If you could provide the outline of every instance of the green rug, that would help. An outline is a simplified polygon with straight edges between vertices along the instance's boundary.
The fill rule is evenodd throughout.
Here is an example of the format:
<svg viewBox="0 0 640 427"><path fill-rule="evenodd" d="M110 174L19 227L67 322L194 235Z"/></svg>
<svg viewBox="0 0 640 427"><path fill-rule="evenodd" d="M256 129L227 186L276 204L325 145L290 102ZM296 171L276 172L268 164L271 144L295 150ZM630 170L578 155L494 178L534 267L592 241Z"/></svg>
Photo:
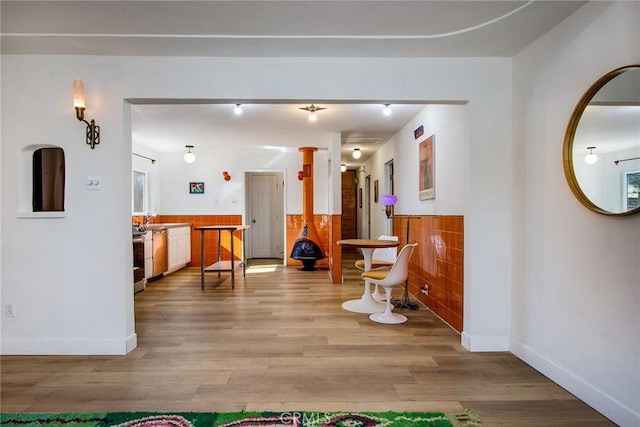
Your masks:
<svg viewBox="0 0 640 427"><path fill-rule="evenodd" d="M440 412L301 412L256 412L212 413L190 412L168 413L134 412L59 413L0 413L0 427L46 426L77 427L204 427L323 427L454 427L450 418ZM461 419L468 426L477 424L470 424Z"/></svg>

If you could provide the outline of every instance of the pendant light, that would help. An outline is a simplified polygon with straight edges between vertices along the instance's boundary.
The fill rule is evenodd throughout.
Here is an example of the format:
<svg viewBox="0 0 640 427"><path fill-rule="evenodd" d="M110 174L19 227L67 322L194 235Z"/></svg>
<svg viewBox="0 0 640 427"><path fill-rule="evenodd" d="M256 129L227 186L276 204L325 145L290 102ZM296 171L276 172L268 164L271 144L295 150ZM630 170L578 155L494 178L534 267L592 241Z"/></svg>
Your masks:
<svg viewBox="0 0 640 427"><path fill-rule="evenodd" d="M392 111L390 107L390 104L385 104L383 110L383 115L388 116L390 116L392 113Z"/></svg>
<svg viewBox="0 0 640 427"><path fill-rule="evenodd" d="M592 165L596 163L598 159L598 157L593 151L596 147L594 146L590 146L592 147L587 147L587 150L589 150L589 152L585 157L585 159L584 159L587 164Z"/></svg>
<svg viewBox="0 0 640 427"><path fill-rule="evenodd" d="M188 152L184 154L183 158L186 163L193 163L196 159L196 158L195 154L191 152L191 149L195 146L191 145L187 145L185 146L188 150Z"/></svg>
<svg viewBox="0 0 640 427"><path fill-rule="evenodd" d="M299 109L304 110L309 112L308 120L314 123L317 119L316 112L319 111L324 110L327 108L325 107L320 107L316 106L313 104L309 105L311 106L299 107Z"/></svg>
<svg viewBox="0 0 640 427"><path fill-rule="evenodd" d="M360 158L362 154L359 148L354 148L353 152L352 154L353 158L358 159Z"/></svg>

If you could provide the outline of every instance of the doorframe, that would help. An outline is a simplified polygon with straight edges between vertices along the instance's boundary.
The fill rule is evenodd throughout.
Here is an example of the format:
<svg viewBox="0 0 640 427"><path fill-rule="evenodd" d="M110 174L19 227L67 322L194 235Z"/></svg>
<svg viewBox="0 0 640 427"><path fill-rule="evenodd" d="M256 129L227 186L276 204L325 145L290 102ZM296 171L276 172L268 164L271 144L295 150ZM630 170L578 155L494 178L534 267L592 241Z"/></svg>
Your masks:
<svg viewBox="0 0 640 427"><path fill-rule="evenodd" d="M286 205L286 170L275 169L273 170L258 169L256 170L244 170L244 197L245 201L242 214L243 218L243 223L250 225L249 218L251 215L251 186L250 182L251 176L258 175L263 175L278 174L282 180L282 186L279 194L282 216L280 224L280 244L282 248L281 254L282 254L283 265L287 266L287 258L285 253L286 249L286 220L287 216ZM245 234L247 241L245 245L247 249L246 259L251 259L253 254L252 240L251 232Z"/></svg>
<svg viewBox="0 0 640 427"><path fill-rule="evenodd" d="M371 239L371 175L366 175L364 185L364 207L363 230L363 239Z"/></svg>
<svg viewBox="0 0 640 427"><path fill-rule="evenodd" d="M385 194L394 194L394 161L395 160L391 159L384 164L385 189L384 190ZM384 227L388 230L387 235L394 235L393 224L393 215L395 215L395 206L391 206L392 218L384 219L387 223L387 227Z"/></svg>

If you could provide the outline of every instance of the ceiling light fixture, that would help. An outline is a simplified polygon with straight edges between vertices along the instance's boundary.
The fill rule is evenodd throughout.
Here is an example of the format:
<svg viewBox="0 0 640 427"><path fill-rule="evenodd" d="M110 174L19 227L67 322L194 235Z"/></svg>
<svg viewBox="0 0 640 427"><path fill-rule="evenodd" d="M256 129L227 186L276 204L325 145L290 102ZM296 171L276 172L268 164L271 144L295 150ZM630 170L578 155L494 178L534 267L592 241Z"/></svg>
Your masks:
<svg viewBox="0 0 640 427"><path fill-rule="evenodd" d="M236 105L234 109L234 113L237 115L241 115L243 111L241 105L242 104L236 104Z"/></svg>
<svg viewBox="0 0 640 427"><path fill-rule="evenodd" d="M196 159L196 158L195 154L191 152L191 149L195 146L191 145L187 145L185 146L188 150L188 152L184 154L183 158L186 163L193 163Z"/></svg>
<svg viewBox="0 0 640 427"><path fill-rule="evenodd" d="M86 130L86 144L90 146L93 150L100 141L100 127L95 124L95 120L92 119L90 123L84 119L85 104L84 91L84 85L82 79L76 78L73 82L73 102L76 112L76 116L78 120L83 122L87 125Z"/></svg>
<svg viewBox="0 0 640 427"><path fill-rule="evenodd" d="M353 155L353 158L358 159L360 158L362 154L359 148L354 148L352 155Z"/></svg>
<svg viewBox="0 0 640 427"><path fill-rule="evenodd" d="M383 115L388 116L390 116L392 113L392 111L390 107L390 104L385 104L384 108L383 109Z"/></svg>
<svg viewBox="0 0 640 427"><path fill-rule="evenodd" d="M346 164L342 163L340 169L342 173L343 171L343 173L347 171L347 167Z"/></svg>
<svg viewBox="0 0 640 427"><path fill-rule="evenodd" d="M318 107L312 104L309 106L303 107L299 107L299 109L307 111L310 113L308 117L309 121L315 122L317 120L316 111L318 111L326 109L325 107Z"/></svg>
<svg viewBox="0 0 640 427"><path fill-rule="evenodd" d="M587 150L589 150L589 152L585 157L585 159L584 159L587 164L592 165L596 163L598 159L598 157L593 151L593 149L597 148L595 146L590 146L592 147L587 147Z"/></svg>

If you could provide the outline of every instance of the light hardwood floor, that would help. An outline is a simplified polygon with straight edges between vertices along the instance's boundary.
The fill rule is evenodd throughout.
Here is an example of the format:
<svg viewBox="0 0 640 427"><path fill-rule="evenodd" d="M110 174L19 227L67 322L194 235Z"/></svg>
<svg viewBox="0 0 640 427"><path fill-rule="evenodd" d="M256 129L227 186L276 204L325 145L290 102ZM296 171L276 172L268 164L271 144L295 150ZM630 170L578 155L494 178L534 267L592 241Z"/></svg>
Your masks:
<svg viewBox="0 0 640 427"><path fill-rule="evenodd" d="M416 311L402 311L409 319L408 324L391 326L375 324L364 315L342 311L341 302L361 296L362 283L352 263L354 255L345 254L345 285L331 285L326 271L305 272L264 261L251 262L245 279L238 273L235 290L231 290L229 273L207 274L205 291L200 290L199 268L187 268L152 283L135 296L136 329L139 346L127 356L6 356L1 358L1 411L126 411L341 410L443 411L452 414L467 408L479 415L484 426L607 426L613 423L509 353L469 353L460 344L460 336L423 306Z"/></svg>

